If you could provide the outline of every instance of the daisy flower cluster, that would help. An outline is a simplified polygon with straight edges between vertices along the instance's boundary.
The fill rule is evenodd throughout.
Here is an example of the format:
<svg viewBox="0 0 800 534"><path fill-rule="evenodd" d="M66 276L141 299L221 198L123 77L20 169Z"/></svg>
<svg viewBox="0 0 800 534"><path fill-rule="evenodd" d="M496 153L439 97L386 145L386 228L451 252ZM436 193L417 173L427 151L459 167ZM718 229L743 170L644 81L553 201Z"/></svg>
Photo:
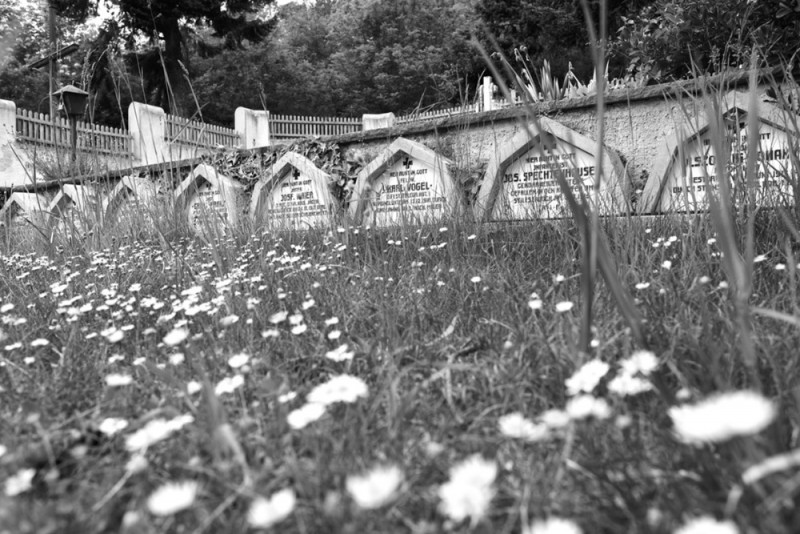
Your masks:
<svg viewBox="0 0 800 534"><path fill-rule="evenodd" d="M598 359L590 360L577 369L564 383L568 399L564 409L548 409L532 420L527 418L520 412L513 412L498 418L498 426L501 434L509 438L532 442L541 441L557 435L571 423L589 419L602 420L610 418L613 414L612 403L602 397L593 395L605 379L609 393L620 398L637 395L652 390L652 385L647 378L658 366L658 360L652 352L639 350L619 362L613 377L609 381L608 377L612 371L612 365Z"/></svg>

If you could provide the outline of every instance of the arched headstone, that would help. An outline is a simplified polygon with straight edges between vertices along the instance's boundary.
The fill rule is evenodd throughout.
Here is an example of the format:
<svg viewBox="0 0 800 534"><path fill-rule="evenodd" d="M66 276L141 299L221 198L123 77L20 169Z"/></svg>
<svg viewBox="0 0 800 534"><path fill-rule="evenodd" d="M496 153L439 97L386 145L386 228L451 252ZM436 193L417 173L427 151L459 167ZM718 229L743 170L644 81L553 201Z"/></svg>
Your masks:
<svg viewBox="0 0 800 534"><path fill-rule="evenodd" d="M128 175L119 180L105 197L103 201L104 222L113 224L125 219L134 222L146 214L148 209L156 209L152 204L156 198L157 190L155 182L149 179Z"/></svg>
<svg viewBox="0 0 800 534"><path fill-rule="evenodd" d="M190 226L196 234L203 236L215 233L223 233L226 228L236 227L239 223L243 202L242 193L244 186L232 179L220 174L212 167L206 164L202 164L195 167L175 192L176 208L183 210Z"/></svg>
<svg viewBox="0 0 800 534"><path fill-rule="evenodd" d="M537 124L530 124L532 137L523 129L501 148L490 161L474 207L476 219L483 221L512 220L524 220L570 216L571 212L557 180L559 174L567 180L574 195L580 201L582 192L588 199L596 179L600 177L600 188L597 203L598 213L611 214L620 212L626 205L623 182L626 173L619 157L611 151L604 149L602 160L602 172L598 171L595 158L596 142L548 118L540 117Z"/></svg>
<svg viewBox="0 0 800 534"><path fill-rule="evenodd" d="M798 147L798 138L792 133L790 113L774 105L758 101L755 109L750 110L750 95L744 92L733 91L724 96L718 114L700 114L696 120L679 125L674 136L663 148L642 195L642 212L696 211L708 209L708 189L715 191L719 188L718 163L725 165L725 174L739 183L744 184L747 162L748 136L757 135L758 148L755 166L755 199L760 206L793 203L791 180L796 171L792 161ZM729 157L718 162L715 147L721 134L723 145ZM757 114L758 132L748 132L748 116L751 112Z"/></svg>
<svg viewBox="0 0 800 534"><path fill-rule="evenodd" d="M393 142L374 160L358 173L354 195L350 205L350 214L355 222L378 226L430 223L460 214L463 206L462 195L450 173L451 161L419 143L399 137Z"/></svg>
<svg viewBox="0 0 800 534"><path fill-rule="evenodd" d="M41 194L16 192L9 197L0 211L0 221L5 227L7 232L12 232L16 229L24 228L28 228L32 225L40 229L46 228L49 222L49 217L48 210L51 200Z"/></svg>
<svg viewBox="0 0 800 534"><path fill-rule="evenodd" d="M330 227L333 203L329 188L330 176L318 168L307 158L294 152L287 152L271 168L270 175L257 183L252 194L250 208L250 215L254 223L261 224L277 229L303 229L315 227Z"/></svg>
<svg viewBox="0 0 800 534"><path fill-rule="evenodd" d="M59 229L64 230L68 228L85 231L94 227L102 219L102 203L98 191L94 186L84 185L64 184L49 204L48 211L57 221Z"/></svg>

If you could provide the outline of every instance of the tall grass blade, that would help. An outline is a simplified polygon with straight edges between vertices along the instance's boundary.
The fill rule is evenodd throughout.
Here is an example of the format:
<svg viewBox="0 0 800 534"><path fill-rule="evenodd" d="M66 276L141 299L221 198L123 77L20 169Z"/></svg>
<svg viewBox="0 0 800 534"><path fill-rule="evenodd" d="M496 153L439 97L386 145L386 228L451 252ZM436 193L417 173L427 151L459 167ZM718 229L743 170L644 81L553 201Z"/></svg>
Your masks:
<svg viewBox="0 0 800 534"><path fill-rule="evenodd" d="M597 226L596 239L596 264L629 328L636 343L643 346L644 340L642 332L642 317L619 278L615 262L605 239ZM552 173L571 212L576 225L581 232L582 238L582 252L584 259L581 282L583 304L590 307L594 292L595 279L591 271L590 244L592 210L586 198L580 203L574 194L564 173L554 167ZM481 55L506 98L511 100L511 93L501 74L480 42L473 36L472 42ZM525 97L525 116L517 118L519 125L532 140L536 135L531 128L530 123L538 125L532 103L524 87L519 87L520 91ZM582 314L580 349L586 353L590 352L592 318L590 308ZM512 79L518 79L507 61L504 57L502 63L509 72L505 73ZM495 49L502 56L500 49L493 37L489 35L489 39ZM602 148L602 142L598 145Z"/></svg>

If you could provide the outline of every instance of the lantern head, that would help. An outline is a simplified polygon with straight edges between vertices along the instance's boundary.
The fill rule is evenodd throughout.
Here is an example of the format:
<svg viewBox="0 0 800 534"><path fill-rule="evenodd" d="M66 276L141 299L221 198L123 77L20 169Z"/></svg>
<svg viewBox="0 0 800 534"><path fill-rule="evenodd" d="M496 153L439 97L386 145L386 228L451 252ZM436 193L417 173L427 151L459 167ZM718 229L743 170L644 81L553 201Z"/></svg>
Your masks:
<svg viewBox="0 0 800 534"><path fill-rule="evenodd" d="M51 94L60 98L60 106L68 117L73 118L81 117L85 111L89 93L78 88L72 85L68 85Z"/></svg>

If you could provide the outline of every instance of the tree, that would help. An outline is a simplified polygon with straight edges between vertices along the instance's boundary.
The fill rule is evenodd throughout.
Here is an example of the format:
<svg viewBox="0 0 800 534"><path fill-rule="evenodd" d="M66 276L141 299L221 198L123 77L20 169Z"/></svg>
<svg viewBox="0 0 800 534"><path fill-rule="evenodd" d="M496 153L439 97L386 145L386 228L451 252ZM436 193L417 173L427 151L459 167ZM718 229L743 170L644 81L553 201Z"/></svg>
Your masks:
<svg viewBox="0 0 800 534"><path fill-rule="evenodd" d="M761 58L772 65L787 61L799 51L797 37L800 32L800 3L795 0L777 0L769 3L750 0L658 0L625 20L613 44L614 52L628 61L629 70L650 73L654 78L667 80L691 75L696 68L703 72L716 72L732 67L748 66L754 48Z"/></svg>
<svg viewBox="0 0 800 534"><path fill-rule="evenodd" d="M105 45L128 53L132 70L144 83L143 89L149 100L172 114L190 116L195 109L189 78L191 70L190 58L193 52L208 55L231 49L242 49L249 43L257 43L265 38L274 23L264 9L275 0L230 0L223 2L216 0L117 0L113 4L119 13L118 20L111 21L105 29ZM62 16L84 21L87 15L96 12L100 0L52 0Z"/></svg>
<svg viewBox="0 0 800 534"><path fill-rule="evenodd" d="M135 35L149 37L151 47L136 58L147 82L146 90L153 96L156 103L172 113L188 117L195 108L189 80L190 62L189 44L193 44L205 54L212 54L223 49L242 49L246 42L255 43L264 39L273 25L268 18L259 16L259 12L274 0L233 0L226 2L211 0L120 0L121 25L132 30Z"/></svg>
<svg viewBox="0 0 800 534"><path fill-rule="evenodd" d="M486 29L494 37L502 52L513 63L514 49L524 46L535 65L541 65L544 60L549 60L556 78L563 78L571 63L575 73L582 81L592 77L594 68L582 0L481 0L477 9ZM622 16L629 14L654 0L607 0L607 11L608 36L613 36L622 23ZM593 23L597 28L600 14L599 0L587 0ZM498 52L491 49L490 40L485 35L483 41L489 52ZM625 65L614 65L612 57L612 70Z"/></svg>
<svg viewBox="0 0 800 534"><path fill-rule="evenodd" d="M26 68L33 61L45 57L49 52L49 38L47 30L47 8L40 0L0 0L0 98L13 100L19 107L40 112L40 104L48 98L48 87L47 71ZM94 35L93 30L68 19L57 26L56 43L57 47L84 43ZM61 78L73 82L80 77L82 54L85 49L60 62Z"/></svg>
<svg viewBox="0 0 800 534"><path fill-rule="evenodd" d="M204 121L233 127L235 109L240 106L255 109L263 109L268 58L273 56L268 43L243 50L225 50L213 56L196 58L193 68L196 75L192 83L194 93L202 108ZM284 69L288 76L291 72L291 67Z"/></svg>
<svg viewBox="0 0 800 534"><path fill-rule="evenodd" d="M475 82L483 67L469 41L471 31L477 24L473 1L445 0L318 0L315 4L283 6L279 13L280 20L259 63L261 75L260 86L269 109L284 113L334 115L359 115L363 113L389 111L401 113L421 107L452 104L465 96L464 84Z"/></svg>

